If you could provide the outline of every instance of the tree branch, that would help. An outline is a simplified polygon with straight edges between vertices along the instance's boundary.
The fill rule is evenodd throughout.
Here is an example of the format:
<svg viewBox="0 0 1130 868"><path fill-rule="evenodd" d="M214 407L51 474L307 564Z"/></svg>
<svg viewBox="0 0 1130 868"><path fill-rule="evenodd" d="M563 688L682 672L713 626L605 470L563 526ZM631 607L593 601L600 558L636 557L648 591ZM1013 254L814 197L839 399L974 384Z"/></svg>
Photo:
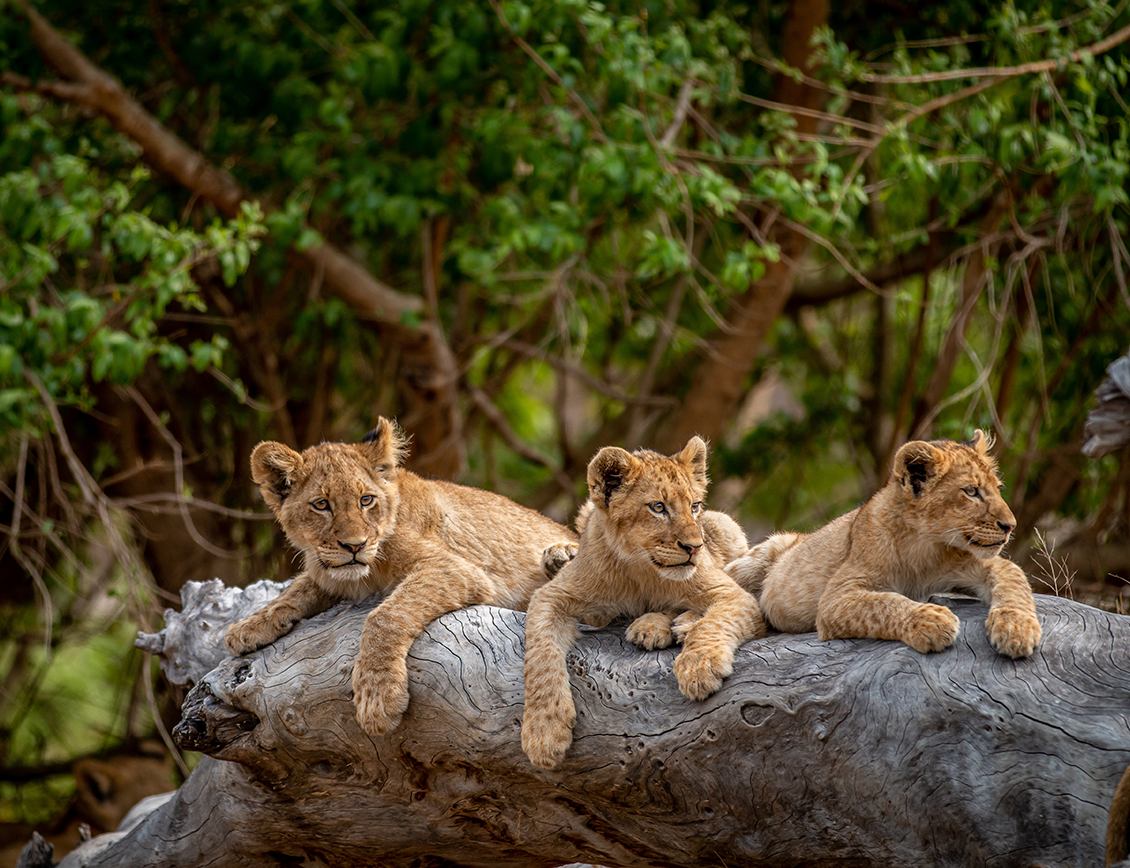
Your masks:
<svg viewBox="0 0 1130 868"><path fill-rule="evenodd" d="M888 75L869 73L864 73L859 77L865 81L873 83L926 83L959 79L988 77L1005 78L1057 70L1063 66L1066 58L1054 58L1008 67L987 67L947 70L938 72L909 75ZM1067 55L1066 60L1076 63L1080 62L1087 56L1097 56L1106 52L1130 39L1130 25L1127 25L1109 36L1087 47L1076 49Z"/></svg>

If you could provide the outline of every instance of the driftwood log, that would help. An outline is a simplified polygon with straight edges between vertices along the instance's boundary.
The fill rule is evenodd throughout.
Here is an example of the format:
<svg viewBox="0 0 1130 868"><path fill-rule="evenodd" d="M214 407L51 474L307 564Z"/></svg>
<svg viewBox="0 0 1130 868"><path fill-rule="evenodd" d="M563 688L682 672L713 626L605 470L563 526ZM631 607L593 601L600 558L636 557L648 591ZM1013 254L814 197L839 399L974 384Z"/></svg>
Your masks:
<svg viewBox="0 0 1130 868"><path fill-rule="evenodd" d="M681 697L671 670L675 649L645 653L624 641L622 624L583 633L568 661L579 716L575 740L561 768L548 772L531 766L521 750L523 613L479 606L443 616L414 643L409 661L411 706L399 731L372 739L354 721L349 677L363 619L376 600L337 606L259 652L232 660L218 643L224 627L276 593L280 586L262 582L243 593L214 582L188 588L183 613L169 613L165 631L139 639L175 677L195 681L174 737L184 746L207 754L178 793L139 808L121 831L95 838L64 859L62 866L272 866L294 864L409 866L549 866L579 860L611 866L1097 866L1103 863L1108 806L1130 755L1130 619L1060 599L1039 597L1044 642L1032 659L1015 661L996 655L984 635L985 606L967 598L936 598L959 614L962 630L953 648L925 656L895 642L862 640L818 641L814 635L773 635L740 648L733 673L718 693L700 704Z"/></svg>

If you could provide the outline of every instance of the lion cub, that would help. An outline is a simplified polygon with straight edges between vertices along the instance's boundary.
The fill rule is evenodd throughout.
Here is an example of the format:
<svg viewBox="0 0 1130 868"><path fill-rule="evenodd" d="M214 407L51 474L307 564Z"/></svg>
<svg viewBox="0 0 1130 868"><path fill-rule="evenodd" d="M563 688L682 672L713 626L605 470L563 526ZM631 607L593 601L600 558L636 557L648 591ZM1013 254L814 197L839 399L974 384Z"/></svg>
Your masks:
<svg viewBox="0 0 1130 868"><path fill-rule="evenodd" d="M536 588L575 548L575 534L553 521L498 494L442 481L426 480L399 466L405 451L405 439L395 424L382 417L364 443L323 443L299 453L278 442L260 442L251 455L252 475L290 542L304 554L305 570L267 607L229 627L224 641L235 656L264 647L290 631L299 620L325 610L341 600L361 600L378 591L389 595L366 618L352 677L357 720L371 734L387 733L397 727L409 701L406 659L410 646L427 625L441 615L478 602L522 611Z"/></svg>
<svg viewBox="0 0 1130 868"><path fill-rule="evenodd" d="M1000 555L1017 522L1000 494L995 461L988 454L991 443L979 428L971 441L909 441L897 452L889 481L868 502L810 534L777 533L726 567L742 586L756 593L769 624L785 632L817 631L820 639L872 638L900 640L922 653L941 650L951 645L958 633L959 620L949 608L924 602L932 594L953 590L970 591L990 605L986 626L990 642L999 652L1014 658L1030 656L1042 636L1033 595L1023 570Z"/></svg>
<svg viewBox="0 0 1130 868"><path fill-rule="evenodd" d="M652 631L648 619L664 619L652 609L686 610L699 618L682 635L683 649L673 664L680 690L691 699L703 699L717 690L731 670L735 649L745 641L765 635L763 621L755 599L724 572L716 552L731 549L733 544L720 544L715 537L741 535L736 523L719 513L710 513L705 535L703 499L707 488L707 450L704 441L694 436L680 452L670 458L644 449L633 453L614 447L602 448L589 464L587 475L591 505L583 508L578 554L532 596L526 617L525 700L521 745L534 765L551 769L560 762L571 742L575 715L565 658L576 638L578 618L610 619L620 615L644 615L629 628L630 639L651 648L671 644L671 631Z"/></svg>

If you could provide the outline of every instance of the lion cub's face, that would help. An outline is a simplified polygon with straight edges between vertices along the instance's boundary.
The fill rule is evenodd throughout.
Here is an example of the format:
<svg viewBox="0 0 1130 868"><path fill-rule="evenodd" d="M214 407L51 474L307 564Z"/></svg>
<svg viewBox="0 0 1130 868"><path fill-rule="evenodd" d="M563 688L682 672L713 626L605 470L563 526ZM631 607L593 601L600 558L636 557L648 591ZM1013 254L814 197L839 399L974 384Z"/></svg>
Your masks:
<svg viewBox="0 0 1130 868"><path fill-rule="evenodd" d="M999 555L1015 527L1016 519L1001 495L996 463L988 453L991 444L979 428L971 441L963 443L951 441L913 441L904 445L895 456L892 480L900 485L910 508L906 513L922 533L937 537L951 547L967 551L981 559L989 559Z"/></svg>
<svg viewBox="0 0 1130 868"><path fill-rule="evenodd" d="M381 417L372 433L361 444L321 443L299 453L278 442L261 442L251 455L252 475L265 500L275 514L289 541L304 553L307 571L327 590L348 598L361 598L370 593L366 582L372 562L378 557L382 542L394 529L398 499L397 484L388 476L400 463L404 450L404 438L391 422Z"/></svg>
<svg viewBox="0 0 1130 868"><path fill-rule="evenodd" d="M617 555L626 561L649 565L657 571L661 579L683 581L693 576L702 556L704 541L700 522L707 485L705 442L696 436L678 453L669 457L645 449L631 453L616 447L605 447L589 462L588 477L591 500L595 507L607 514Z"/></svg>

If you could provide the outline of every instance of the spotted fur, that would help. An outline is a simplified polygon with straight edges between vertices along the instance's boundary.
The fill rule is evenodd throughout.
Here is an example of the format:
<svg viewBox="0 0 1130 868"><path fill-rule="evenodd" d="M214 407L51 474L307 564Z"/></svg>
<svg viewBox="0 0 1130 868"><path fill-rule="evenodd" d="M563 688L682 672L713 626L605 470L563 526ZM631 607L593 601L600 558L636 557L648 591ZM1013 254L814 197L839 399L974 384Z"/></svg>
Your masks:
<svg viewBox="0 0 1130 868"><path fill-rule="evenodd" d="M678 454L668 457L644 449L633 453L614 447L602 448L587 467L590 499L577 518L580 538L577 556L531 598L526 621L525 688L522 746L534 765L551 769L560 763L572 740L575 713L565 661L576 638L578 619L643 616L628 629L633 640L652 648L671 644L670 618L653 610L687 610L699 617L683 636L683 648L673 664L679 688L688 697L700 700L715 692L732 669L734 650L743 642L764 635L764 625L754 597L742 589L721 569L725 557L745 549L744 533L726 515L704 511L703 502L707 489L706 444L695 436Z"/></svg>
<svg viewBox="0 0 1130 868"><path fill-rule="evenodd" d="M959 621L949 608L924 602L933 594L954 590L972 592L990 605L986 626L991 643L1001 653L1015 658L1029 656L1039 643L1041 631L1029 582L1021 569L1000 554L1016 525L1015 517L1000 494L996 463L988 453L991 443L979 429L971 441L911 441L898 450L889 482L866 503L811 534L778 533L726 566L741 585L757 595L767 621L777 629L788 632L817 631L822 640L857 637L899 640L922 652L939 651L951 645L958 633Z"/></svg>

